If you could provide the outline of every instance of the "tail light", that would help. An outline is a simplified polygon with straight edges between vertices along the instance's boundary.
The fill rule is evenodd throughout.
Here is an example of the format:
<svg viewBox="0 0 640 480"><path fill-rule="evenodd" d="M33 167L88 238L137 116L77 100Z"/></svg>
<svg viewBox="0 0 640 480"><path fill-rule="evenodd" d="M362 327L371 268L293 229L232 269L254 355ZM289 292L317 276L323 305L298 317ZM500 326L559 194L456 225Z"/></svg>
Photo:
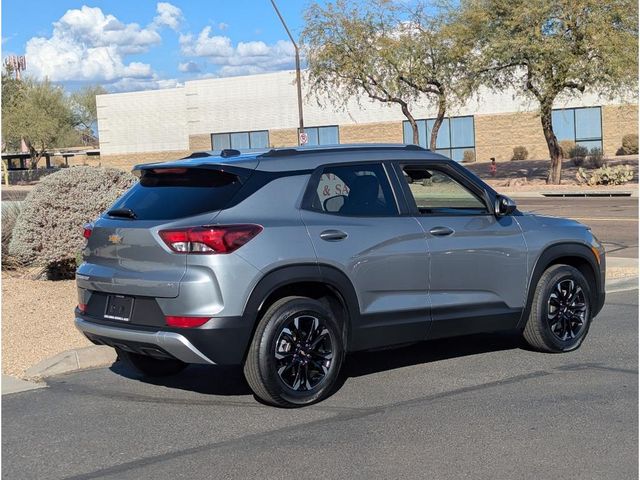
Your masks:
<svg viewBox="0 0 640 480"><path fill-rule="evenodd" d="M202 325L208 321L211 317L197 317L175 316L166 316L165 319L167 326L182 328L189 328L198 327Z"/></svg>
<svg viewBox="0 0 640 480"><path fill-rule="evenodd" d="M182 229L163 230L158 233L162 239L173 252L180 253L211 254L225 254L233 252L248 242L262 231L263 227L259 225L249 224L241 225L211 226L194 227Z"/></svg>
<svg viewBox="0 0 640 480"><path fill-rule="evenodd" d="M83 237L88 240L90 237L92 233L92 231L93 225L89 224L85 224L83 228Z"/></svg>
<svg viewBox="0 0 640 480"><path fill-rule="evenodd" d="M77 306L78 310L82 313L86 313L87 309L87 304L83 303L79 303Z"/></svg>

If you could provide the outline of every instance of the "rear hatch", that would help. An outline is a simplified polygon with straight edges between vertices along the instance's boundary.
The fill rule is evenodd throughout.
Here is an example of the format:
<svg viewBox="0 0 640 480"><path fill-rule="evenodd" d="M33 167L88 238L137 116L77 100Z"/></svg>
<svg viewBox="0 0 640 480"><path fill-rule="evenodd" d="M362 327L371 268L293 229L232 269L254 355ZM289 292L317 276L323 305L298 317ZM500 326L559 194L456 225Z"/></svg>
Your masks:
<svg viewBox="0 0 640 480"><path fill-rule="evenodd" d="M77 282L79 287L97 291L136 296L178 297L180 282L187 268L187 255L173 253L159 236L158 231L178 227L210 224L240 190L250 171L245 169L216 166L205 167L153 168L140 170L140 181L115 202L113 206L95 222L83 254L84 263L77 270Z"/></svg>

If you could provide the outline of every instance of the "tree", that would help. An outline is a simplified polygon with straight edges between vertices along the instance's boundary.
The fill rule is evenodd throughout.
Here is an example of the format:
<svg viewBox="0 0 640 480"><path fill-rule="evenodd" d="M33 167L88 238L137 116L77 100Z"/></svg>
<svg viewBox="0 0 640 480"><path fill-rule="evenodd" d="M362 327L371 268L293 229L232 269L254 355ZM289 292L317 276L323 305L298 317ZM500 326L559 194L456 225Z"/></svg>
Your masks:
<svg viewBox="0 0 640 480"><path fill-rule="evenodd" d="M432 128L429 148L435 151L439 129L449 108L466 100L476 88L475 76L469 61L473 44L466 37L457 35L457 30L449 25L449 18L446 11L438 8L431 4L418 2L415 6L407 8L407 20L400 24L401 35L399 39L397 61L389 59L398 72L400 80L418 92L426 95L437 107L437 114Z"/></svg>
<svg viewBox="0 0 640 480"><path fill-rule="evenodd" d="M390 104L397 103L413 128L413 142L418 144L418 130L416 121L410 111L409 103L415 96L415 90L400 79L400 74L391 60L398 54L399 39L392 34L396 22L391 9L387 7L387 2L349 3L343 0L322 6L316 3L310 5L305 12L305 26L302 37L307 62L310 87L319 103L325 97L336 106L345 106L351 96L358 98L363 94L376 101Z"/></svg>
<svg viewBox="0 0 640 480"><path fill-rule="evenodd" d="M94 132L96 131L97 117L96 96L108 93L102 86L97 85L95 86L88 86L76 91L71 94L71 104L75 120L74 120L76 127L84 137L95 138Z"/></svg>
<svg viewBox="0 0 640 480"><path fill-rule="evenodd" d="M3 75L2 124L2 134L4 143L15 148L23 138L29 149L31 157L31 168L35 168L47 149L55 147L64 146L77 142L78 135L74 127L75 121L68 97L62 88L54 85L47 81L40 82L30 79L16 81L5 89L5 79Z"/></svg>
<svg viewBox="0 0 640 480"><path fill-rule="evenodd" d="M588 90L611 96L637 90L638 62L638 3L634 0L463 0L451 12L458 33L474 43L475 60L479 79L490 88L502 89L510 86L527 94L537 101L543 131L551 161L547 183L559 184L561 179L561 150L553 129L552 112L554 102L560 95L579 95Z"/></svg>

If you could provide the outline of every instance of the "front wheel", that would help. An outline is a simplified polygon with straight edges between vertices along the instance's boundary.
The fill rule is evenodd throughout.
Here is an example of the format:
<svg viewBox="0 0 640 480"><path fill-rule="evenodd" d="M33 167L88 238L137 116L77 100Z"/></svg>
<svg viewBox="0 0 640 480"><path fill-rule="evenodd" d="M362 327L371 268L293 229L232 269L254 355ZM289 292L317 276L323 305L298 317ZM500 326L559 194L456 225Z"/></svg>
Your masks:
<svg viewBox="0 0 640 480"><path fill-rule="evenodd" d="M588 332L591 320L591 289L585 278L580 271L573 267L566 265L554 265L546 270L541 277L536 288L532 303L529 317L524 330L523 335L528 344L538 350L550 352L567 352L577 349L583 342Z"/></svg>
<svg viewBox="0 0 640 480"><path fill-rule="evenodd" d="M344 355L344 349L340 324L331 311L318 301L304 297L287 297L277 301L271 305L259 322L246 359L244 371L248 384L257 397L270 404L285 407L303 406L322 400L330 393L338 376Z"/></svg>

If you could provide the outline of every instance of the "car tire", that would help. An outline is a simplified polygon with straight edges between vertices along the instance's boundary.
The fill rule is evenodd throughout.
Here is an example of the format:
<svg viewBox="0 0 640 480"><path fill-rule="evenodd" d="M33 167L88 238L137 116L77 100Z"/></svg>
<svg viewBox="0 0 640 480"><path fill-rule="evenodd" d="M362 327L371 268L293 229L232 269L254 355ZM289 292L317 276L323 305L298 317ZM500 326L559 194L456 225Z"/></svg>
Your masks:
<svg viewBox="0 0 640 480"><path fill-rule="evenodd" d="M177 374L184 370L188 364L176 359L158 359L148 356L125 351L116 347L118 357L128 368L141 375L147 377L164 377Z"/></svg>
<svg viewBox="0 0 640 480"><path fill-rule="evenodd" d="M532 302L528 319L523 332L524 338L528 344L536 350L554 353L568 352L579 348L588 333L591 321L591 308L593 296L589 285L582 273L577 269L568 265L553 265L546 270L539 279Z"/></svg>
<svg viewBox="0 0 640 480"><path fill-rule="evenodd" d="M244 373L249 386L257 397L268 404L283 407L299 407L317 402L327 397L334 387L344 358L344 347L342 325L332 312L321 302L305 297L285 297L273 303L259 321L247 355L244 367Z"/></svg>

